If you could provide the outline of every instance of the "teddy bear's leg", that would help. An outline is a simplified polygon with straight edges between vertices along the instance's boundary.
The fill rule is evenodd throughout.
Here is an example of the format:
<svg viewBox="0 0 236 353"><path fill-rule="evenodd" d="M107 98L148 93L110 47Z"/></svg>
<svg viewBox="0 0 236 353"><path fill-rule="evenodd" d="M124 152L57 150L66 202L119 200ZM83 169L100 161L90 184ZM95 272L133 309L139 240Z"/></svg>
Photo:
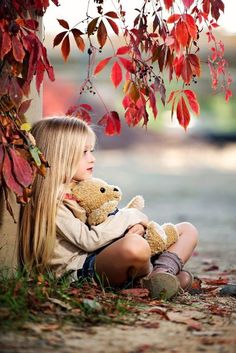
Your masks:
<svg viewBox="0 0 236 353"><path fill-rule="evenodd" d="M139 210L142 210L144 207L144 200L142 196L140 195L136 195L138 196L133 197L130 202L129 202L125 208L135 208Z"/></svg>
<svg viewBox="0 0 236 353"><path fill-rule="evenodd" d="M158 253L162 252L166 249L167 245L167 237L164 230L162 228L159 224L153 221L152 221L148 223L146 232L145 237L145 238L148 242L151 249L151 256L152 256Z"/></svg>
<svg viewBox="0 0 236 353"><path fill-rule="evenodd" d="M167 243L166 245L167 249L174 243L178 240L179 236L178 231L174 224L170 223L166 223L161 226L165 233L167 237Z"/></svg>

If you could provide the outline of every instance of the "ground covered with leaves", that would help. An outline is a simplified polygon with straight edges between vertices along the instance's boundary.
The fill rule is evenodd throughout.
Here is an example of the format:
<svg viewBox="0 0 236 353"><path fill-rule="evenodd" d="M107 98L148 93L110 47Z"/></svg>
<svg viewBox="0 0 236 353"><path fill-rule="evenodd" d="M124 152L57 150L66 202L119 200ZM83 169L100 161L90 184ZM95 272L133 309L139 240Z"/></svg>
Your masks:
<svg viewBox="0 0 236 353"><path fill-rule="evenodd" d="M172 352L194 351L215 352L235 352L236 342L235 332L236 326L236 287L235 283L236 269L221 272L213 263L205 267L205 274L195 278L191 293L182 293L171 301L159 300L152 300L147 290L139 287L117 291L111 290L105 290L98 285L86 282L77 282L70 284L66 281L57 281L50 276L46 278L41 276L30 279L20 273L10 280L2 276L0 286L0 328L1 352L36 352L51 351L55 348L61 352L70 352L79 347L80 352L101 352L105 350L110 352L149 353L155 352L160 349Z"/></svg>

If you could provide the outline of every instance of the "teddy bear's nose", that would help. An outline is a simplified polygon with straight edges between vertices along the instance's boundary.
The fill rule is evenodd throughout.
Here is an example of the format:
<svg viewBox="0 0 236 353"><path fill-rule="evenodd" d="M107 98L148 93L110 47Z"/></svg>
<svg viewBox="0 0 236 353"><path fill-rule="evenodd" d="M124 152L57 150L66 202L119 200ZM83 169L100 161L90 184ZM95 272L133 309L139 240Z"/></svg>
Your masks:
<svg viewBox="0 0 236 353"><path fill-rule="evenodd" d="M113 190L113 191L117 191L118 192L120 190L115 187Z"/></svg>

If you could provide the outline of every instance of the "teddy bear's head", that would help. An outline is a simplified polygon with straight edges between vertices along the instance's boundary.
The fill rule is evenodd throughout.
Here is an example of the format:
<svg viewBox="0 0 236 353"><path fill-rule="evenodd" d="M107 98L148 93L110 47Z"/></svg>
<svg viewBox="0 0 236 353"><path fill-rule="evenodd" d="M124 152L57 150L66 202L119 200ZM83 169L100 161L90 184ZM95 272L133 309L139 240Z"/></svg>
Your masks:
<svg viewBox="0 0 236 353"><path fill-rule="evenodd" d="M111 185L100 179L96 178L91 178L80 182L71 184L71 190L73 195L76 199L80 205L82 207L86 210L86 214L100 207L105 203L109 201L114 201L118 204L121 199L122 195L121 190L117 186Z"/></svg>

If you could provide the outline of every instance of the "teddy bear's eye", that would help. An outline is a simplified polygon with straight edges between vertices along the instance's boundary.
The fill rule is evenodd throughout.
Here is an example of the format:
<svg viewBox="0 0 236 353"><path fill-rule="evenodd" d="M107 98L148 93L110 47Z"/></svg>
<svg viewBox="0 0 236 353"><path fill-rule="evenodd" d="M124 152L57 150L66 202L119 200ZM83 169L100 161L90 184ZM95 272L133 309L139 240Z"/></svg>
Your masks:
<svg viewBox="0 0 236 353"><path fill-rule="evenodd" d="M100 189L101 193L104 193L106 191L104 187L101 187Z"/></svg>

